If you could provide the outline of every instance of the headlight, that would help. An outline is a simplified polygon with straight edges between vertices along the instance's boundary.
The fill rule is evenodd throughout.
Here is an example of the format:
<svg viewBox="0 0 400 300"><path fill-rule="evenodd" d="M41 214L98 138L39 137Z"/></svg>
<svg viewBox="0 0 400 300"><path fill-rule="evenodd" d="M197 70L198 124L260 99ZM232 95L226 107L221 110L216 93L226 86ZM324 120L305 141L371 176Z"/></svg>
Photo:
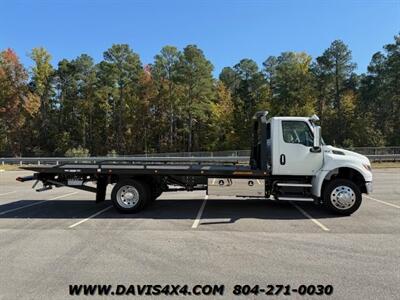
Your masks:
<svg viewBox="0 0 400 300"><path fill-rule="evenodd" d="M363 166L366 170L371 171L372 169L371 170L371 165L367 164L363 164Z"/></svg>

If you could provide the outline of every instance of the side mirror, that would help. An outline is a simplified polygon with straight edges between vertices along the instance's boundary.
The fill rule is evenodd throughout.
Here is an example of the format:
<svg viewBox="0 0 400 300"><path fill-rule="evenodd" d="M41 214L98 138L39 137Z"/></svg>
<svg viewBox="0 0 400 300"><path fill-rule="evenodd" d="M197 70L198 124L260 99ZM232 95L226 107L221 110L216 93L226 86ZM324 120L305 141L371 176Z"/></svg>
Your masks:
<svg viewBox="0 0 400 300"><path fill-rule="evenodd" d="M314 133L313 148L314 152L316 150L319 150L321 146L321 127L319 126L315 126L314 129Z"/></svg>

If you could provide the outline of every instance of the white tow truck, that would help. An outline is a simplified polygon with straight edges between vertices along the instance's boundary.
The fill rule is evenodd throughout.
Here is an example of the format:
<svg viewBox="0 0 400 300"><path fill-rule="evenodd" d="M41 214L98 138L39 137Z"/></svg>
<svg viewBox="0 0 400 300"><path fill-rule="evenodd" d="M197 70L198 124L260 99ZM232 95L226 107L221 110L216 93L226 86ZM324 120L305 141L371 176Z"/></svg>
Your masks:
<svg viewBox="0 0 400 300"><path fill-rule="evenodd" d="M372 179L371 164L367 157L353 152L325 145L321 137L321 127L316 125L318 117L268 117L268 112L262 111L255 114L254 118L250 162L244 165L235 158L128 158L122 161L111 158L101 161L82 163L67 163L55 166L28 166L23 168L36 172L31 176L17 177L19 181L37 180L42 182L44 186L37 191L43 191L55 187L66 186L96 193L96 202L105 201L106 188L108 184L114 184L111 197L114 207L120 212L131 213L140 211L157 199L163 192L180 191L206 190L208 194L232 197L241 197L262 198L277 201L309 201L325 207L338 214L350 215L360 207L363 193L369 194L372 190ZM87 185L88 181L96 183L96 187Z"/></svg>

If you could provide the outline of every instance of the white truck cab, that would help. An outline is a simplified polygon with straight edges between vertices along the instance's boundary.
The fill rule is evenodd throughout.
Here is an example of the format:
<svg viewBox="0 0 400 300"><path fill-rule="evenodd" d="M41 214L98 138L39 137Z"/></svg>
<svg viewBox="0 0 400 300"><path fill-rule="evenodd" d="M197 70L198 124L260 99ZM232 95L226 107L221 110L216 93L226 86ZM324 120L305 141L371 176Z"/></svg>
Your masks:
<svg viewBox="0 0 400 300"><path fill-rule="evenodd" d="M338 213L349 214L357 210L361 203L361 193L372 193L372 178L371 165L369 159L361 154L327 145L323 141L321 137L321 128L315 124L319 119L315 115L311 117L274 117L264 120L266 133L266 165L274 182L270 187L271 193L276 199L285 200L305 200L311 198L327 206Z"/></svg>

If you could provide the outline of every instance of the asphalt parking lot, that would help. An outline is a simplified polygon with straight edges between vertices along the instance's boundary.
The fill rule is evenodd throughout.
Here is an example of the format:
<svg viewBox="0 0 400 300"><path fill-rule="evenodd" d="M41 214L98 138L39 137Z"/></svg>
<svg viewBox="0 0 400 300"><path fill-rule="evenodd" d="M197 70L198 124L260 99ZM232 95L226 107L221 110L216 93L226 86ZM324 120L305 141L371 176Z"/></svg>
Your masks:
<svg viewBox="0 0 400 300"><path fill-rule="evenodd" d="M0 172L0 299L41 299L45 298L60 299L72 298L68 293L68 284L225 284L225 298L233 298L231 291L235 284L281 284L294 286L302 284L331 284L335 288L331 299L371 299L398 298L400 288L400 169L382 169L374 171L374 193L364 198L361 208L351 217L338 217L310 204L302 203L292 204L261 200L231 199L216 197L207 198L203 192L181 193L166 193L148 210L132 215L121 215L112 208L109 200L95 205L93 194L68 188L61 188L41 193L31 190L31 182L21 183L15 181L15 177L31 173L23 171Z"/></svg>

